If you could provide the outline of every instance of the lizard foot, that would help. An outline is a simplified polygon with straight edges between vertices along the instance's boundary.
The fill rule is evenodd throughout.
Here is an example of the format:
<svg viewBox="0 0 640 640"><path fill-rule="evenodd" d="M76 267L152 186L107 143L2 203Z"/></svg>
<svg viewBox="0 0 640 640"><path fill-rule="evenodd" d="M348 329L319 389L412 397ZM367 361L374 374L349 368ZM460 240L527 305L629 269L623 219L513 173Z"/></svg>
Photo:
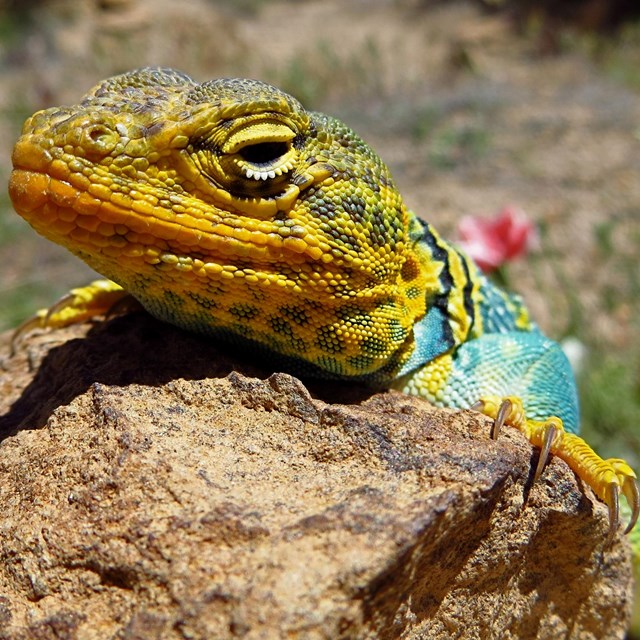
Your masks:
<svg viewBox="0 0 640 640"><path fill-rule="evenodd" d="M635 473L625 461L620 459L603 459L580 437L565 430L561 419L553 416L541 421L527 419L522 402L519 398L488 396L481 399L471 407L494 419L491 437L496 439L503 425L513 426L521 431L533 445L540 448L540 455L534 478L538 479L543 471L550 454L555 455L564 460L578 476L583 481L593 489L596 494L608 507L610 524L609 539L613 537L619 525L619 497L622 492L630 506L632 513L624 534L631 532L640 514L640 493Z"/></svg>
<svg viewBox="0 0 640 640"><path fill-rule="evenodd" d="M73 289L48 309L40 309L36 314L25 321L15 330L11 340L11 354L15 353L20 342L27 333L36 328L60 328L85 321L96 316L112 314L115 310L125 303L130 297L120 286L111 281L102 279L93 282L83 287Z"/></svg>

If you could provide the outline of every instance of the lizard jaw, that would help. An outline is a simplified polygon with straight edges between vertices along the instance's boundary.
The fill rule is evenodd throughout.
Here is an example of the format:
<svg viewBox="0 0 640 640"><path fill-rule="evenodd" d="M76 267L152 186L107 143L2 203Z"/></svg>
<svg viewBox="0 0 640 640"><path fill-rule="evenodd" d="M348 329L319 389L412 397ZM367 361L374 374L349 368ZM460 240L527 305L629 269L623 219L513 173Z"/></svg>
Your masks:
<svg viewBox="0 0 640 640"><path fill-rule="evenodd" d="M77 253L88 255L96 251L115 260L120 256L140 259L148 263L179 263L187 256L213 263L226 264L236 261L248 262L265 267L280 262L295 264L318 261L329 262L332 258L327 246L301 226L285 221L280 223L231 215L209 215L210 206L186 201L177 208L180 213L171 213L161 204L155 204L144 198L136 199L133 191L127 195L98 188L82 191L66 181L54 178L45 173L18 168L12 172L9 189L15 208L38 232ZM293 186L291 194L282 197L296 198L300 188Z"/></svg>

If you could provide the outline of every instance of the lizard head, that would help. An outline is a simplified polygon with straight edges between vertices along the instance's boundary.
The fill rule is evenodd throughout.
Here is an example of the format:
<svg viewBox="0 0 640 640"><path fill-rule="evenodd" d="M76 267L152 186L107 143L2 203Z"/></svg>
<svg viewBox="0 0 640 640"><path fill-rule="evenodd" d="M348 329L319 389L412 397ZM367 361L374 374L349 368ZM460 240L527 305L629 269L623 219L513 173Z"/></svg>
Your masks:
<svg viewBox="0 0 640 640"><path fill-rule="evenodd" d="M423 229L405 207L383 162L359 137L337 120L305 110L295 98L258 80L224 79L198 84L180 72L164 69L142 69L106 80L90 91L78 105L42 110L28 119L14 150L10 192L15 208L39 233L68 248L100 273L122 285L154 315L189 329L251 341L277 353L333 374L360 376L396 371L412 350L412 326L425 312L425 293L437 286L437 274L416 248Z"/></svg>

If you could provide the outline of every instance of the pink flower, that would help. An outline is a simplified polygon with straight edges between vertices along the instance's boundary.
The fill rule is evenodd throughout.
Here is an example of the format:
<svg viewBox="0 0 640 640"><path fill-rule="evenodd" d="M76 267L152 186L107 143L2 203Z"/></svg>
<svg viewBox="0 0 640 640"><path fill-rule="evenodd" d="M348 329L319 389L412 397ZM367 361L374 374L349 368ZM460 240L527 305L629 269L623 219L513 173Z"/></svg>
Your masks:
<svg viewBox="0 0 640 640"><path fill-rule="evenodd" d="M537 228L534 224L521 209L515 206L507 205L493 218L483 218L476 216L465 216L459 221L457 229L459 238L457 243L476 263L484 272L491 272L508 262L525 254L539 245L539 237Z"/></svg>

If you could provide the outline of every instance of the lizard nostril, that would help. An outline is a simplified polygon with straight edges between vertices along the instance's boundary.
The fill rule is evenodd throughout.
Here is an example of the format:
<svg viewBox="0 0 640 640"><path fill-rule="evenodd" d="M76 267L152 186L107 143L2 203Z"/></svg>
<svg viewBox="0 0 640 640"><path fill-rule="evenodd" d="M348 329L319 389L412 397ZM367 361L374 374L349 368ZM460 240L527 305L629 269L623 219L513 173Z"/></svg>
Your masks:
<svg viewBox="0 0 640 640"><path fill-rule="evenodd" d="M94 142L100 142L101 138L103 138L111 133L107 128L102 125L96 125L88 130L87 134L90 139Z"/></svg>
<svg viewBox="0 0 640 640"><path fill-rule="evenodd" d="M87 157L91 157L95 159L108 155L115 147L119 138L118 134L108 127L102 124L95 124L84 130L81 143L81 147Z"/></svg>

